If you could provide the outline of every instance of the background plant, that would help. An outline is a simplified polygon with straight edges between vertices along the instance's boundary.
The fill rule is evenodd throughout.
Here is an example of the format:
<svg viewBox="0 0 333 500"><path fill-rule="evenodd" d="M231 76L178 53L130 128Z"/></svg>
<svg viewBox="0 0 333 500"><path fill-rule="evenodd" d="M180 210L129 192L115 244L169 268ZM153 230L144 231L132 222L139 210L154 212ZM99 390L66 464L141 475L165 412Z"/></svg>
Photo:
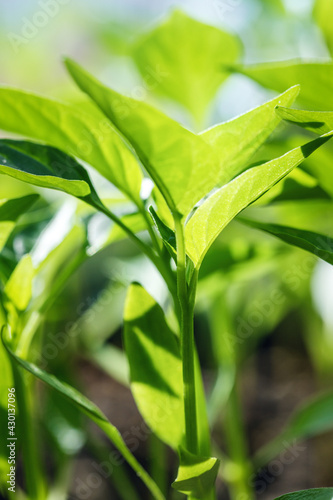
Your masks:
<svg viewBox="0 0 333 500"><path fill-rule="evenodd" d="M216 183L216 175L212 176L212 179L201 179L198 174L199 179L203 184L203 186L199 186L198 193L189 192L188 199L182 195L184 194L180 189L180 193L174 192L174 183L175 175L182 175L175 164L174 170L174 174L165 180L164 178L160 179L160 171L165 173L165 169L163 169L163 161L166 161L162 154L164 151L160 152L158 148L159 146L158 141L162 130L162 137L164 137L163 132L165 126L169 135L173 129L176 138L181 136L183 141L188 141L194 151L197 151L198 158L207 151L211 151L202 143L206 141L201 141L191 134L190 134L180 127L173 122L167 120L164 116L157 113L153 110L137 103L133 104L133 101L127 100L114 93L108 94L107 98L105 98L105 90L100 88L99 86L92 81L90 81L88 76L88 84L86 75L81 73L79 69L70 63L72 72L75 72L75 77L79 82L81 87L86 89L88 85L89 93L92 92L94 96L100 104L107 112L108 116L111 116L111 120L115 125L119 127L121 132L130 140L134 146L138 155L158 187L160 188L160 190L168 200L170 205L174 212L178 212L178 210L184 210L186 215L186 203L188 203L190 209L191 207L190 202L194 203L195 197L200 195L197 201L210 190L214 186L213 182ZM137 225L136 228L141 228L148 224L148 228L151 232L152 238L159 237L159 232L153 233L154 229L151 228L151 224L148 213L145 210L139 196L138 189L138 180L140 177L139 170L136 162L129 158L132 158L131 154L127 152L125 154L126 149L123 145L123 143L119 141L118 136L115 136L111 129L109 127L106 121L102 121L102 115L99 115L95 109L94 112L94 116L98 116L98 120L95 122L97 126L92 128L92 133L89 131L85 132L84 123L82 119L81 122L80 127L76 127L76 131L80 131L79 139L84 137L85 141L80 140L71 138L73 146L68 149L68 138L66 138L66 151L81 157L82 154L85 158L81 158L92 164L94 154L98 160L102 160L98 162L98 166L99 170L117 185L122 188L132 201L134 201L138 206L139 211L136 213L127 215L127 220L132 222L134 220ZM37 171L37 175L33 179L35 183L43 183L42 186L47 187L44 183L49 183L48 186L57 187L61 184L62 188L71 194L87 198L87 194L89 196L88 200L95 208L97 204L102 210L105 213L106 210L101 206L99 201L95 194L91 195L87 189L87 185L89 186L89 182L78 165L73 163L73 161L67 158L60 156L61 159L58 162L58 155L61 155L61 154L49 148L46 150L38 146L31 146L30 144L22 143L10 143L5 140L2 146L4 151L7 156L5 158L7 162L9 158L9 153L17 159L23 153L28 153L28 156L32 154L34 159L38 158L43 159L44 165L49 166L48 162L50 162L55 174L58 179L53 178L45 180L45 176L41 180L40 174L42 170L41 162L37 165L32 161L30 164L30 168L35 168L35 170L31 170L27 173L34 175ZM30 98L28 95L20 94L21 101L17 100L18 93L11 91L3 91L3 105L6 112L6 119L10 125L2 123L2 128L9 128L13 131L17 132L23 135L27 135L31 137L33 133L33 137L58 147L65 148L61 144L62 139L58 137L55 129L55 134L51 142L49 133L50 131L50 121L52 122L52 114L54 117L54 113L50 112L49 115L50 119L48 122L47 112L49 103L39 99L35 98ZM164 254L163 259L157 261L156 255L149 250L150 247L146 246L142 246L142 242L135 240L145 252L148 252L158 266L161 267L161 272L165 277L171 292L174 296L175 293L174 288L172 293L172 289L175 282L172 276L172 269L167 267L169 265L170 259L169 254L174 255L174 244L175 236L172 231L174 229L172 225L172 221L169 213L164 204L162 200L159 192L155 187L153 192L154 196L155 207L155 211L151 210L155 224L166 242L166 250L163 250ZM234 476L227 471L233 470L232 467L226 467L226 471L225 474L231 483L236 489L238 488L241 490L246 487L246 483L245 476L248 465L242 453L242 445L240 446L236 442L236 448L232 442L230 445L231 455L233 455L231 465L234 463L240 464L239 470L243 471L240 475L237 473L238 468L234 468L236 472ZM100 149L103 154L106 150L108 147L108 154L111 158L112 153L121 151L122 158L125 158L126 164L126 171L128 171L129 164L131 169L124 182L124 177L120 176L118 170L115 175L113 172L109 173L107 162L103 161L102 155L97 153L97 149ZM314 186L316 186L316 181L314 182L310 176L303 175L300 178L296 176L296 180L294 186L294 189L288 192L288 189L285 188L281 198L286 197L292 200L296 195L298 198L300 190L303 194L302 195L306 200L306 196L313 193ZM231 154L229 150L225 152L227 158L223 158L224 160L228 159L228 167L230 162L231 168L230 166L231 172L224 173L222 174L227 176L219 182L224 182L228 180L228 176L231 176L231 178L243 169L247 162L250 155L254 152L253 148L249 147L245 139L245 143L243 155L239 165L236 161L233 165L233 156L232 150L233 144L230 144ZM29 113L35 113L35 115L32 114L31 116L35 116L35 122L32 128L29 125L29 133L26 133L24 130L25 125L20 122L16 125L17 115L14 119L13 117L14 123L11 120L11 114L13 115L15 111L19 111L20 106L22 106L22 100L25 106L29 105ZM126 129L126 111L128 111L132 114L131 118L137 118L138 120L142 120L142 113L149 113L149 120L152 120L154 125L153 130L151 126L149 127L150 123L146 118L146 122L147 132L140 136L132 131L130 127L135 127L135 123L132 119L129 123L129 130ZM275 106L278 102L273 102L268 106L264 107L259 111L255 112L237 120L252 120L255 125L255 120L254 118L258 116L258 113L261 113L260 117L261 121L265 111L272 120L272 125L273 127L277 124L279 119L274 110ZM226 357L226 349L225 348L221 350L222 354L222 358L217 361L221 363L222 369L229 368L229 380L232 379L233 375L235 371L235 363L234 359L235 353L229 356L229 360L225 359ZM43 109L46 111L46 115L48 126L48 136L46 141L45 137L41 134L46 134L46 129L40 126L38 122L40 107L40 105L43 105ZM189 243L190 252L192 249L192 253L189 254L193 257L193 261L199 263L201 255L200 251L205 251L205 248L201 249L199 248L199 253L193 242L191 247L191 243ZM68 167L71 166L71 177L64 179L59 184L59 169L62 175L64 170L63 168L59 168L59 162L62 166L62 162L65 162L66 166L66 172L68 172ZM329 183L324 183L323 180L320 184L321 192L318 187L315 195L319 198L327 198L327 194L322 188L329 189ZM77 112L73 119L69 107L60 106L68 118L68 125L72 124L70 120L77 119ZM116 145L116 149L110 147L110 142L107 144L100 139L103 137L102 131L108 136L108 140L111 135ZM329 248L329 241L325 237L326 246L318 250L318 246L317 244L315 253L321 252L322 255L327 254L327 248ZM205 202L197 211L194 215L191 220L198 214L198 219L200 222L200 214L203 214L201 219L206 220L204 211L202 207L205 207ZM260 124L264 130L264 133L261 132L261 136L260 140L264 140L268 134L270 130L265 122L265 128L261 122ZM295 240L292 240L292 235L290 229L288 232L288 228L283 228L284 234L287 235L283 238L295 243ZM297 160L302 158L304 152L297 150L289 157L294 157L294 160L298 161ZM186 148L184 153L180 147L179 149L183 159L187 161L189 165L189 168L191 168L191 159L193 162L193 158L190 158L190 162L186 154ZM227 423L229 420L229 425L235 424L235 414L234 412L230 419L226 419L226 425L228 425ZM136 294L141 294L141 289L134 288L132 295L134 295L134 301L137 302ZM221 139L217 136L215 138L213 133L208 134L206 137L211 141ZM221 151L218 151L219 155L218 162L216 156L213 159L213 152L211 162L216 162L216 166L220 165L219 164ZM17 176L21 176L22 181L26 174L16 171L13 173ZM239 178L243 181L246 187L247 176L245 171L245 174ZM209 462L208 465L215 473L215 462ZM219 198L216 194L207 199L209 200L216 200L219 202ZM178 23L181 18L185 23L186 19L182 18L178 13L175 18ZM257 166L257 170L251 171L251 176L248 178L251 179L253 173L256 172L261 173L262 171ZM235 124L239 126L240 121L235 120L234 124L231 121L229 127L232 127ZM3 171L7 173L9 172L8 165L4 164L3 167ZM152 137L151 138L151 144L148 143L147 145L146 141L149 133ZM133 319L132 318L132 312L129 313L130 319L130 327L132 328ZM147 164L147 157L150 161L155 160L152 166ZM194 231L189 221L189 224L188 234L191 235L190 230ZM221 300L218 292L217 297L213 297L214 301ZM279 162L269 165L276 168L279 166ZM219 280L216 275L217 289L220 285L220 278ZM233 434L236 436L241 436L239 429ZM256 135L247 138L248 142L251 142ZM135 384L139 385L139 389L138 393L140 394L140 388L142 391L142 381L140 380L141 384ZM233 398L230 398L230 411L234 411L231 404ZM96 138L98 138L99 140L98 148L95 147ZM144 409L138 404L143 415L147 417L144 412ZM252 201L251 197L250 199L241 201L246 204L250 201ZM256 211L262 214L263 209L259 207ZM310 239L310 245L311 243L311 237L313 238L317 237L314 235L307 235ZM115 220L115 216L108 212L106 213ZM52 157L54 161L54 155L56 155L57 161L55 164L52 160ZM168 188L168 182L172 189L170 194ZM314 216L314 224L318 224L318 217L316 220ZM170 332L169 333L168 337L173 338L171 334L170 329L166 331ZM285 213L281 218L282 221L285 222ZM207 465L203 460L200 466L205 466ZM227 351L229 354L234 350L229 348ZM293 91L290 91L289 95L287 95L283 98L288 98ZM147 396L145 393L144 400L149 401ZM276 213L276 207L273 207L273 212L270 213ZM202 167L206 169L209 164L207 161L207 164ZM134 394L137 389L133 385L133 390ZM180 182L180 188L184 190L184 187ZM147 208L150 203L154 203L152 202L145 203ZM292 104L288 102L281 104L287 105ZM128 232L125 225L122 229ZM171 168L172 164L167 163L168 167ZM189 275L191 275L191 267L188 271ZM153 423L149 422L154 431ZM284 146L282 143L280 147L280 151ZM229 188L232 194L232 184ZM212 274L209 270L206 276ZM216 336L218 343L219 339L218 333ZM13 320L15 324L15 312L13 315L14 319ZM219 270L214 268L214 266L212 266L215 272ZM227 309L224 316L227 316L228 311ZM224 131L222 125L221 130L222 134ZM260 136L257 130L253 131ZM273 230L277 231L277 229L274 225ZM161 391L163 397L165 392L166 391ZM37 112L33 110L38 106ZM272 231L272 226L267 227ZM330 130L328 124L328 128L324 132ZM94 192L91 188L90 184L90 189L93 194ZM267 258L268 262L270 260L269 255ZM274 154L268 157L276 156L274 152ZM274 251L273 249L271 255L274 255ZM137 396L137 402L140 397L141 396ZM94 147L89 148L93 143ZM135 380L138 376L140 378L140 375L136 375ZM230 61L226 61L226 63L230 64ZM122 106L119 106L119 102L121 102ZM79 117L83 113L79 112ZM255 192L251 194L255 197ZM241 203L240 208L244 208ZM266 207L265 208L265 214L267 214ZM319 408L323 408L322 403ZM80 145L85 147L78 148ZM91 154L92 149L95 153ZM29 181L33 180L30 176ZM178 283L181 281L179 276ZM234 386L231 382L230 387ZM293 81L292 84L296 83L298 82ZM288 187L286 182L284 186ZM221 190L220 193L226 193ZM281 228L277 228L279 229L281 235ZM224 127L224 129L228 127L228 125ZM214 138L210 140L210 136ZM178 149L174 150L178 153ZM127 185L127 181L129 181L129 185ZM305 186L301 184L305 182ZM210 238L208 238L208 242L210 242ZM307 243L307 247L309 247L309 243ZM179 244L177 249L179 252ZM175 302L177 308L177 300ZM189 422L189 426L191 426L191 422ZM202 470L198 471L202 474ZM105 101L108 98L109 102ZM150 150L152 143L153 147ZM304 239L304 234L303 237L301 243ZM155 357L157 352L154 352ZM149 391L152 388L148 387ZM191 443L190 447L194 446ZM178 222L178 226L180 226L179 221ZM190 236L189 237L189 241L191 241ZM233 271L232 266L231 267L231 271ZM170 271L170 278L168 275ZM146 299L149 302L148 298L147 296ZM55 106L52 102L51 105ZM123 115L125 110L125 116ZM97 165L97 159L95 160ZM155 174L155 168L157 172ZM309 190L309 184L311 187ZM236 212L238 209L236 206ZM231 212L231 216L234 214ZM223 220L221 224L223 226ZM166 324L166 330L168 327ZM325 404L324 406L324 412L325 410ZM281 195L279 192L278 196ZM215 226L213 229L216 230ZM144 302L145 298L142 299ZM174 390L178 389L179 391L179 387ZM237 131L237 126L235 128ZM166 181L166 186L164 185ZM252 220L252 225L254 224ZM299 241L297 242L299 246ZM229 266L231 264L229 261ZM237 346L239 344L237 341ZM156 402L156 397L154 401ZM196 475L198 472L196 470ZM55 108L52 109L55 111ZM89 119L92 120L92 117ZM255 145L258 146L258 143ZM44 153L47 151L47 154ZM225 192L228 193L228 190ZM211 201L212 206L213 202ZM158 433L158 430L155 431ZM33 104L29 103L33 102ZM265 168L267 169L267 165ZM188 180L186 176L186 180ZM219 306L215 306L218 308ZM249 494L248 492L245 494ZM113 98L113 105L112 103ZM296 190L295 188L296 183ZM116 106L114 104L115 102ZM269 118L268 121L269 124ZM214 236L214 230L213 233Z"/></svg>

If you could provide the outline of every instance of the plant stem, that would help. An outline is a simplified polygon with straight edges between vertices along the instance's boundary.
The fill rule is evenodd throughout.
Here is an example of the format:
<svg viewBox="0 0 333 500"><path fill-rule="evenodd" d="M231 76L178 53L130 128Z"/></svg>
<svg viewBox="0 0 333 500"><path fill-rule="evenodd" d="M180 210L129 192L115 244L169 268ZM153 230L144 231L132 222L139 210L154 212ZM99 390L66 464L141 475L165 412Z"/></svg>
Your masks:
<svg viewBox="0 0 333 500"><path fill-rule="evenodd" d="M179 217L175 217L175 222L177 246L177 291L180 308L180 328L181 352L183 376L184 403L185 423L185 435L187 450L194 454L198 454L198 436L197 425L196 402L195 379L194 354L194 341L193 322L196 281L195 279L192 286L188 287L186 279L186 255L184 233L182 221Z"/></svg>

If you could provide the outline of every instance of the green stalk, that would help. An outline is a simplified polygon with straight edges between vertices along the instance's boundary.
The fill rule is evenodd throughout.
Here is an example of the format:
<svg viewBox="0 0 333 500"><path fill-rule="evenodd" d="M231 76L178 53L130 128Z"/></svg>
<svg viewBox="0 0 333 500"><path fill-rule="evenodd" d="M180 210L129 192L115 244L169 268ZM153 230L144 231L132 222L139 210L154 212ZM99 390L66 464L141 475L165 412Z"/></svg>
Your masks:
<svg viewBox="0 0 333 500"><path fill-rule="evenodd" d="M31 386L31 379L25 377L13 361L12 366L16 391L15 390L18 414L17 425L18 435L21 440L26 488L29 498L36 500L45 500L47 496L45 478L41 461L40 454L37 444L39 442L38 435L39 430L35 427L33 419L34 408L34 404L32 396L33 392Z"/></svg>
<svg viewBox="0 0 333 500"><path fill-rule="evenodd" d="M175 222L177 246L177 291L181 314L180 321L180 329L181 351L183 377L184 395L185 430L186 448L193 454L198 454L198 436L196 406L195 375L194 358L194 343L193 322L195 295L195 288L196 280L194 280L192 287L188 287L186 279L186 255L184 233L182 221L179 217L175 217Z"/></svg>

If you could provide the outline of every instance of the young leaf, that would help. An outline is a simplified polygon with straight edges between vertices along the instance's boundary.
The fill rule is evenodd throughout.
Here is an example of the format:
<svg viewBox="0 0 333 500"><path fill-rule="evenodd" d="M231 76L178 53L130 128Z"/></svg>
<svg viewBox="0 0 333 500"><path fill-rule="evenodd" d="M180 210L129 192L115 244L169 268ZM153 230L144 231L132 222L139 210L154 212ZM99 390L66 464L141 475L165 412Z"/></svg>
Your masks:
<svg viewBox="0 0 333 500"><path fill-rule="evenodd" d="M329 111L314 111L300 110L288 108L277 106L276 113L283 119L292 123L294 123L306 129L319 134L323 134L332 130L333 130L333 112Z"/></svg>
<svg viewBox="0 0 333 500"><path fill-rule="evenodd" d="M333 239L328 236L310 231L306 231L276 224L262 223L257 221L241 218L240 221L250 226L266 232L275 236L289 244L303 249L313 254L331 264L333 264Z"/></svg>
<svg viewBox="0 0 333 500"><path fill-rule="evenodd" d="M29 138L36 139L64 151L90 164L106 178L132 199L138 200L141 186L142 174L136 159L103 115L98 118L96 113L90 114L66 104L30 93L8 88L0 88L0 104L1 108L0 123L0 128Z"/></svg>
<svg viewBox="0 0 333 500"><path fill-rule="evenodd" d="M176 239L175 232L171 229L160 219L153 206L149 206L149 211L153 220L166 247L172 257L176 263L177 256L176 243Z"/></svg>
<svg viewBox="0 0 333 500"><path fill-rule="evenodd" d="M180 463L176 480L172 484L173 488L189 496L197 498L203 498L214 486L219 467L219 459L212 457L199 457L180 447L179 451L180 459Z"/></svg>
<svg viewBox="0 0 333 500"><path fill-rule="evenodd" d="M299 86L296 85L277 97L250 111L236 118L221 124L215 126L200 134L203 139L218 151L218 164L219 168L218 172L214 172L218 181L216 185L220 186L228 182L242 171L253 155L266 140L280 122L280 118L276 120L276 114L275 110L278 105L290 106L299 94Z"/></svg>
<svg viewBox="0 0 333 500"><path fill-rule="evenodd" d="M23 214L36 202L39 197L37 194L33 194L18 198L7 200L1 200L0 203L0 252L5 244L10 234L14 228L16 222L19 217Z"/></svg>
<svg viewBox="0 0 333 500"><path fill-rule="evenodd" d="M133 47L133 57L149 89L156 94L168 97L180 103L191 112L197 123L201 124L209 103L214 96L221 83L228 77L228 73L221 73L222 65L234 63L239 56L241 51L240 42L237 37L214 27L202 23L189 17L179 10L174 10L169 18L165 20L151 31L141 36L135 43Z"/></svg>
<svg viewBox="0 0 333 500"><path fill-rule="evenodd" d="M333 488L319 488L315 489L311 489L293 492L278 497L274 500L332 500L333 496Z"/></svg>
<svg viewBox="0 0 333 500"><path fill-rule="evenodd" d="M333 62L316 62L284 61L283 62L269 63L236 68L236 70L254 80L263 86L280 92L293 85L299 84L301 88L299 99L305 106L323 111L333 108L333 89L332 85L333 79Z"/></svg>
<svg viewBox="0 0 333 500"><path fill-rule="evenodd" d="M0 140L0 173L6 174L17 179L42 187L57 189L77 197L85 199L87 202L97 200L98 198L87 173L83 167L73 158L55 148L26 141L4 140Z"/></svg>
<svg viewBox="0 0 333 500"><path fill-rule="evenodd" d="M164 497L157 486L147 473L138 462L127 447L119 432L108 420L98 407L73 387L66 383L61 381L54 376L42 370L37 366L17 356L10 348L8 342L8 337L6 337L3 329L1 334L3 343L8 353L17 364L47 384L68 399L71 403L75 405L86 415L92 420L104 431L111 441L146 485L156 500L165 500Z"/></svg>
<svg viewBox="0 0 333 500"><path fill-rule="evenodd" d="M166 323L163 311L151 296L138 284L132 284L128 291L124 314L124 325L125 347L130 367L131 390L138 407L142 415L155 434L163 441L176 450L183 441L185 422L184 421L181 360L176 338L174 334Z"/></svg>
<svg viewBox="0 0 333 500"><path fill-rule="evenodd" d="M237 214L262 195L297 166L314 151L333 136L331 132L287 153L283 156L269 162L249 169L212 195L201 205L190 219L186 227L185 233L187 245L187 252L196 266L200 265L207 251L217 236L223 229Z"/></svg>
<svg viewBox="0 0 333 500"><path fill-rule="evenodd" d="M270 442L256 452L254 459L256 465L261 466L267 463L283 450L292 447L294 441L297 440L310 438L333 429L332 413L333 415L333 392L329 392L318 396L308 401L295 411L282 433Z"/></svg>
<svg viewBox="0 0 333 500"><path fill-rule="evenodd" d="M32 282L35 272L33 265L32 260L30 255L25 255L18 263L6 284L4 290L6 296L15 306L20 312L26 309L30 301L32 294Z"/></svg>
<svg viewBox="0 0 333 500"><path fill-rule="evenodd" d="M231 172L224 173L225 164L221 165L220 156L221 146L231 141L229 134L235 134L236 123L228 122L220 131L219 127L200 135L193 134L165 115L147 104L124 96L101 84L74 62L67 60L65 65L80 88L89 95L133 146L145 167L164 197L172 213L187 216L194 206L215 187L230 179ZM245 138L244 145L246 150L241 159L242 163L250 157L278 123L274 109L278 103L292 103L298 92L298 88L293 88L260 110L256 110L243 120L242 127L247 128L250 124L255 130L249 141L254 143L252 147ZM239 146L239 135L233 143L233 148L228 149L228 161L235 161L236 157L241 155L243 144ZM236 161L235 169L240 168ZM230 126L232 131L227 133ZM222 140L219 144L220 135Z"/></svg>

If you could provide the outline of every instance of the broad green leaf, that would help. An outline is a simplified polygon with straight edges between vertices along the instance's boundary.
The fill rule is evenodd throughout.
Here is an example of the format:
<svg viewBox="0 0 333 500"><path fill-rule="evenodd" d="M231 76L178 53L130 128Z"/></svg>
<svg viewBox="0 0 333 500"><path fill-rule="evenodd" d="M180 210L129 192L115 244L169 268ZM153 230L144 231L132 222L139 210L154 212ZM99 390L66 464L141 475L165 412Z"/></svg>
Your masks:
<svg viewBox="0 0 333 500"><path fill-rule="evenodd" d="M311 489L298 491L290 493L278 497L274 500L332 500L333 496L333 488L317 488L315 489Z"/></svg>
<svg viewBox="0 0 333 500"><path fill-rule="evenodd" d="M262 223L257 221L240 218L241 221L250 226L264 231L277 237L288 244L304 249L331 264L333 264L333 239L326 235L313 232L276 224Z"/></svg>
<svg viewBox="0 0 333 500"><path fill-rule="evenodd" d="M26 309L30 301L32 294L32 282L35 272L32 261L31 256L27 254L20 260L6 284L4 291L7 297L15 306L20 312Z"/></svg>
<svg viewBox="0 0 333 500"><path fill-rule="evenodd" d="M0 129L16 133L29 138L36 139L61 150L90 164L118 188L131 198L138 200L141 186L142 174L138 164L132 153L102 114L99 119L95 113L91 114L67 104L22 91L9 88L0 88L0 104L1 108Z"/></svg>
<svg viewBox="0 0 333 500"><path fill-rule="evenodd" d="M284 194L290 193L290 199L300 198L297 194L297 190L303 199L310 198L325 198L325 191L333 199L333 170L331 167L333 150L332 143L328 143L325 147L321 148L317 151L316 155L312 156L302 165L301 169L294 170L284 181L280 183L264 196L260 203L264 202L274 196L274 192ZM255 158L258 162L262 161L266 161L266 158L279 157L286 149L292 149L305 140L303 134L294 134L287 140L270 141L270 143L265 145ZM294 181L307 187L311 189L305 189L299 190ZM282 108L278 108L277 110L278 114ZM333 130L328 128L327 126L327 130ZM291 110L292 112L298 110Z"/></svg>
<svg viewBox="0 0 333 500"><path fill-rule="evenodd" d="M150 214L166 247L173 259L176 261L177 257L176 244L176 239L175 232L171 229L160 219L153 206L150 206L149 209Z"/></svg>
<svg viewBox="0 0 333 500"><path fill-rule="evenodd" d="M163 441L176 450L183 441L185 424L184 419L181 360L176 338L174 334L166 323L163 311L151 296L138 284L132 284L128 291L124 314L124 325L125 347L130 367L131 390L138 407L143 417L156 435Z"/></svg>
<svg viewBox="0 0 333 500"><path fill-rule="evenodd" d="M210 147L201 139L161 112L147 104L122 95L103 85L72 61L66 59L66 66L78 86L92 98L106 115L132 145L147 170L166 200L170 209L176 213L187 214L198 201L212 188L211 183L216 181L212 177L200 175L205 164L206 170L212 153Z"/></svg>
<svg viewBox="0 0 333 500"><path fill-rule="evenodd" d="M207 251L217 236L236 215L261 196L299 164L332 136L333 131L287 153L283 156L269 162L249 169L209 197L196 211L186 226L185 233L187 252L196 266L200 265Z"/></svg>
<svg viewBox="0 0 333 500"><path fill-rule="evenodd" d="M230 134L235 134L235 123L225 124L222 133L218 127L200 135L193 134L165 115L147 104L122 95L104 86L72 61L66 60L66 66L79 87L91 97L132 145L174 214L187 215L197 203L215 187L230 179L236 167L226 175L223 169L228 169L228 165L220 163L221 147L230 141ZM267 105L259 112L255 110L242 124L244 128L250 125L256 129L249 142L246 138L244 147L246 151L241 158L242 162L246 161L262 143L279 122L274 111L275 106L284 102L291 104L297 95L298 89L294 88ZM239 146L240 136L233 143L232 151L228 150L228 162L240 156L243 148ZM228 134L229 125L233 130Z"/></svg>
<svg viewBox="0 0 333 500"><path fill-rule="evenodd" d="M236 118L221 124L215 126L200 134L205 141L218 150L218 159L219 171L215 173L218 177L218 182L216 185L220 186L228 182L245 168L252 156L265 141L281 121L274 118L275 108L283 102L291 105L299 94L299 86L296 85L277 97L250 111Z"/></svg>
<svg viewBox="0 0 333 500"><path fill-rule="evenodd" d="M23 214L36 202L40 195L34 194L18 198L7 200L1 200L0 203L0 252L5 244L8 238L15 226L17 219Z"/></svg>
<svg viewBox="0 0 333 500"><path fill-rule="evenodd" d="M179 452L180 458L180 463L176 480L172 484L173 488L187 495L197 498L203 498L214 486L219 467L219 459L212 457L200 457L193 454L184 449L180 448Z"/></svg>
<svg viewBox="0 0 333 500"><path fill-rule="evenodd" d="M57 189L72 195L83 199L89 203L98 202L98 197L84 168L73 158L55 148L26 141L0 140L0 173L6 174L17 179L42 187Z"/></svg>
<svg viewBox="0 0 333 500"><path fill-rule="evenodd" d="M311 171L312 175L301 169L294 170L284 179L276 185L257 202L257 205L266 205L272 202L306 200L331 200L332 196L330 194L329 186L325 185L325 183L320 183L327 189L323 189L320 185L319 179L314 177L315 172L313 172L311 160L307 166L307 170ZM315 160L315 165L321 164L319 154ZM331 176L333 180L333 170ZM323 170L320 167L320 172ZM333 185L330 190L332 191Z"/></svg>
<svg viewBox="0 0 333 500"><path fill-rule="evenodd" d="M148 89L157 94L171 98L186 107L200 125L209 104L222 82L228 77L228 73L221 73L221 67L225 64L230 64L236 61L240 55L241 49L240 42L236 36L200 22L189 17L179 10L175 10L169 17L149 32L142 35L135 43L133 47L133 57L142 75Z"/></svg>
<svg viewBox="0 0 333 500"><path fill-rule="evenodd" d="M311 111L294 109L277 106L276 111L279 116L285 120L298 125L306 129L319 134L323 134L332 130L333 130L333 112L327 111Z"/></svg>
<svg viewBox="0 0 333 500"><path fill-rule="evenodd" d="M333 52L333 32L332 25L331 21L333 17L333 4L331 0L316 0L314 4L314 9L313 13L314 17L318 24L321 29L326 41L329 50L332 56Z"/></svg>
<svg viewBox="0 0 333 500"><path fill-rule="evenodd" d="M17 356L11 349L9 345L9 339L2 329L2 342L9 354L17 364L29 372L60 393L76 406L86 415L98 425L106 434L114 445L119 451L146 485L156 500L165 500L158 487L138 462L127 447L118 430L109 422L107 418L97 406L73 387L66 383L61 381L54 376L42 370L37 366Z"/></svg>
<svg viewBox="0 0 333 500"><path fill-rule="evenodd" d="M263 86L280 92L293 85L300 84L301 90L298 101L308 107L325 111L333 108L333 62L311 62L295 60L296 61L286 61L273 63L269 63L235 68L236 70L254 80Z"/></svg>
<svg viewBox="0 0 333 500"><path fill-rule="evenodd" d="M299 408L295 411L290 420L286 425L285 429L277 437L257 451L254 458L256 465L260 466L266 464L284 449L291 448L296 440L306 439L328 431L333 428L333 392L329 392L318 396L306 402Z"/></svg>

